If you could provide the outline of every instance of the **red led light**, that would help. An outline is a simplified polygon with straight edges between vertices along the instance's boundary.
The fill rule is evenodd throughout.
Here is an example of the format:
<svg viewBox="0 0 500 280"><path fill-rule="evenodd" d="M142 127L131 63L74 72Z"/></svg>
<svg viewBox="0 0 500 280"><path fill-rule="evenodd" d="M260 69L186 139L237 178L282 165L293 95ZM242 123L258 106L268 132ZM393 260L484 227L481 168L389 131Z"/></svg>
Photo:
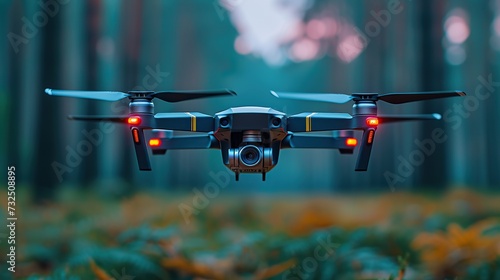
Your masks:
<svg viewBox="0 0 500 280"><path fill-rule="evenodd" d="M346 140L346 144L347 146L351 146L353 147L357 145L357 139L355 138L347 138Z"/></svg>
<svg viewBox="0 0 500 280"><path fill-rule="evenodd" d="M141 118L139 117L131 116L133 117L129 117L128 120L128 124L133 125L140 125L141 123Z"/></svg>
<svg viewBox="0 0 500 280"><path fill-rule="evenodd" d="M380 123L379 122L378 118L374 117L370 117L366 119L366 121L367 125L372 126L376 126Z"/></svg>
<svg viewBox="0 0 500 280"><path fill-rule="evenodd" d="M369 130L368 133L367 143L370 144L372 144L374 136L374 132L376 131L373 130Z"/></svg>
<svg viewBox="0 0 500 280"><path fill-rule="evenodd" d="M161 140L157 138L153 138L149 140L149 145L152 147L157 147L161 145Z"/></svg>
<svg viewBox="0 0 500 280"><path fill-rule="evenodd" d="M138 129L134 128L133 130L132 128L133 139L135 143L139 143L140 142L139 133Z"/></svg>

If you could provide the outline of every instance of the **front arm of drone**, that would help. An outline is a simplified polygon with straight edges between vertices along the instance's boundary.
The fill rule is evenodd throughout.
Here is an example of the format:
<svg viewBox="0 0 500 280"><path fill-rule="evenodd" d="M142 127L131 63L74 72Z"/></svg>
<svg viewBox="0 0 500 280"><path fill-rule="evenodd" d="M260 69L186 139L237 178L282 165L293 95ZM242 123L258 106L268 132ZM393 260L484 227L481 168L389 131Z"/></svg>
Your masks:
<svg viewBox="0 0 500 280"><path fill-rule="evenodd" d="M219 141L214 137L212 132L205 134L200 135L196 135L174 136L173 131L169 130L154 129L150 134L149 145L152 151L152 155L164 155L168 150L191 149L219 149L220 145Z"/></svg>

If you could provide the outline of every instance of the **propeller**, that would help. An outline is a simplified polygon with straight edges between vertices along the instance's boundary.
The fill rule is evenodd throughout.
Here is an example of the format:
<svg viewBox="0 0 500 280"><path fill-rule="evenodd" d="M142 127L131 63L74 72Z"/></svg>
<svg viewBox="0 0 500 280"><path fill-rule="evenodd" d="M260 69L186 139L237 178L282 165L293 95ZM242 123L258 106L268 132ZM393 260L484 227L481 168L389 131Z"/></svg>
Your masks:
<svg viewBox="0 0 500 280"><path fill-rule="evenodd" d="M107 101L117 101L127 97L132 99L137 98L143 98L150 99L157 98L167 102L177 102L201 98L231 95L237 95L234 91L227 89L203 91L205 90L183 91L161 91L157 92L149 91L130 91L127 93L115 91L88 91L66 90L59 90L46 88L45 91L48 95L60 96L93 99Z"/></svg>
<svg viewBox="0 0 500 280"><path fill-rule="evenodd" d="M272 95L278 98L283 98L292 99L305 100L325 102L336 103L346 103L354 98L350 95L344 94L322 93L288 93L282 92L276 93L278 92L271 91Z"/></svg>
<svg viewBox="0 0 500 280"><path fill-rule="evenodd" d="M155 92L153 96L167 102L177 102L195 99L201 98L212 97L222 96L229 95L235 96L237 94L233 91L228 89L224 89L220 90L211 90L207 91L203 90L193 91L169 91Z"/></svg>
<svg viewBox="0 0 500 280"><path fill-rule="evenodd" d="M381 124L387 123L391 123L405 121L427 120L439 120L443 117L439 114L435 113L433 114L419 114L397 115L377 115L377 117Z"/></svg>
<svg viewBox="0 0 500 280"><path fill-rule="evenodd" d="M301 93L279 92L271 91L271 94L279 98L283 98L305 100L317 101L335 103L346 103L350 101L360 101L364 100L371 101L376 101L380 100L394 104L400 104L410 102L443 98L450 97L463 96L467 95L462 91L442 91L420 92L385 93L381 94L373 93L354 93L350 95L341 93Z"/></svg>
<svg viewBox="0 0 500 280"><path fill-rule="evenodd" d="M357 105L353 106L354 115L375 116L379 120L381 124L406 121L425 120L441 120L441 114L421 114L399 115L383 115L377 114L377 110L376 101L382 101L393 104L399 104L418 101L460 96L466 96L465 92L461 91L443 91L421 92L384 93L383 94L373 93L355 93L351 94L333 93L301 93L279 92L271 91L271 94L279 98L283 98L324 102L335 103L346 103L353 100ZM365 171L367 170L376 130L376 127L363 128L363 134L359 149L358 156L355 168L356 171ZM364 106L357 106L361 102L365 103Z"/></svg>
<svg viewBox="0 0 500 280"><path fill-rule="evenodd" d="M152 98L157 98L167 102L177 102L208 97L212 97L232 95L236 95L236 92L226 89L205 91L201 90L189 91L161 91L157 92L149 91L130 91L127 93L115 91L87 91L65 90L57 90L48 88L44 91L49 95L70 97L91 99L107 101L117 101L128 97L130 101L129 109L130 115L97 115L91 116L77 115L67 116L72 120L97 121L107 121L121 123L129 123L130 127L138 164L140 170L151 170L151 165L150 163L144 130L152 128L147 125L141 123L141 119L132 117L137 116L146 115L146 119L151 118L153 113L154 106L152 102ZM193 125L192 116L189 123L192 129ZM139 120L134 124L134 119ZM143 102L145 98L148 102ZM134 102L136 100L141 102Z"/></svg>
<svg viewBox="0 0 500 280"><path fill-rule="evenodd" d="M114 91L85 91L63 90L56 90L47 88L45 91L48 95L61 96L81 98L94 99L98 100L111 101L116 101L129 96L126 93Z"/></svg>

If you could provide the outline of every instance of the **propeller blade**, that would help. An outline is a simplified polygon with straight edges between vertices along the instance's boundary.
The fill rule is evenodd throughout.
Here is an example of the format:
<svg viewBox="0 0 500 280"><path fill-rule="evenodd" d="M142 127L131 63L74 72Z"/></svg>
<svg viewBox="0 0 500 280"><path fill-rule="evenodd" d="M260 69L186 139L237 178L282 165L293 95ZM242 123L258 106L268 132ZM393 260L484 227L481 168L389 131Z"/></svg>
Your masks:
<svg viewBox="0 0 500 280"><path fill-rule="evenodd" d="M207 90L187 91L169 91L155 92L154 95L155 97L167 102L177 102L195 99L201 98L222 96L235 95L237 94L233 91L228 89L223 89L219 90L213 90L205 91Z"/></svg>
<svg viewBox="0 0 500 280"><path fill-rule="evenodd" d="M126 124L126 122L129 116L127 115L115 116L109 115L111 116L101 115L95 115L91 116L85 115L70 115L69 114L68 119L73 120L94 121L106 121L113 122L122 123Z"/></svg>
<svg viewBox="0 0 500 280"><path fill-rule="evenodd" d="M435 99L441 98L461 96L466 96L465 92L461 91L434 91L432 92L414 92L392 93L378 94L378 99L389 103L396 104L400 104L410 102Z"/></svg>
<svg viewBox="0 0 500 280"><path fill-rule="evenodd" d="M352 100L354 98L350 95L338 93L297 93L279 92L271 91L271 94L278 98L296 99L303 100L318 101L322 102L339 103L346 103Z"/></svg>
<svg viewBox="0 0 500 280"><path fill-rule="evenodd" d="M46 88L45 91L48 95L60 96L69 97L83 98L99 100L110 101L116 101L124 98L130 96L127 94L122 92L112 91L88 91L66 90L58 90Z"/></svg>
<svg viewBox="0 0 500 280"><path fill-rule="evenodd" d="M405 121L426 120L439 120L442 118L440 114L434 113L436 114L425 114L403 115L377 115L377 117L380 121L381 124L399 122Z"/></svg>

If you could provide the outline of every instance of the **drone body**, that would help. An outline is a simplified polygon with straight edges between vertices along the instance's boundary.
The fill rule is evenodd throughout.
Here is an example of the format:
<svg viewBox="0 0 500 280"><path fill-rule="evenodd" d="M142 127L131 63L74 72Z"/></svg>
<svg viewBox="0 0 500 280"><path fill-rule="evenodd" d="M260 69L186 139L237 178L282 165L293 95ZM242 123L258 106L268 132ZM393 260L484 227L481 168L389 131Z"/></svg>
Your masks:
<svg viewBox="0 0 500 280"><path fill-rule="evenodd" d="M202 92L198 91L154 92L133 91L128 93L116 92L97 92L54 90L46 89L47 94L113 101L128 97L130 99L129 114L120 116L68 116L72 120L103 120L128 124L132 137L140 170L152 170L148 150L151 149L153 155L163 155L170 149L217 149L221 151L223 163L234 172L238 181L240 173L260 173L264 181L266 175L278 162L280 150L288 148L310 148L337 149L343 154L352 154L358 143L357 138L342 136L307 135L308 132L327 131L346 131L361 130L363 134L360 144L355 171L367 171L371 151L375 137L375 132L379 124L403 121L422 120L436 120L442 117L438 114L400 115L380 115L377 111L376 101L381 100L396 104L429 99L466 95L462 91L382 94L362 93L349 95L341 94L319 94L271 93L277 97L343 103L353 100L353 114L336 113L307 112L289 116L272 108L258 107L239 107L227 109L212 116L196 112L172 113L154 113L154 105L152 101L155 97L168 102L175 102L210 96L235 95L233 91L225 90ZM197 133L191 136L174 136L172 131L183 131ZM146 142L145 131L151 130L151 136Z"/></svg>
<svg viewBox="0 0 500 280"><path fill-rule="evenodd" d="M171 130L173 126L160 126L160 130L154 130L151 140L153 154L163 154L170 149L195 149L212 148L221 150L223 163L234 172L237 179L240 173L260 173L265 180L265 174L273 168L278 162L280 150L287 148L314 148L337 149L344 154L352 153L356 145L357 139L349 137L317 136L294 134L288 124L289 119L300 130L312 132L312 127L308 130L304 130L306 122L312 123L311 112L304 117L300 115L288 117L283 113L270 108L260 107L236 107L217 113L213 117L198 113L180 113L179 117L185 120L177 119L176 124L184 123L184 127L178 126L174 129L197 132L202 122L202 132L209 132L205 135L172 137L174 136L165 136L164 130ZM302 120L303 126L298 124Z"/></svg>

